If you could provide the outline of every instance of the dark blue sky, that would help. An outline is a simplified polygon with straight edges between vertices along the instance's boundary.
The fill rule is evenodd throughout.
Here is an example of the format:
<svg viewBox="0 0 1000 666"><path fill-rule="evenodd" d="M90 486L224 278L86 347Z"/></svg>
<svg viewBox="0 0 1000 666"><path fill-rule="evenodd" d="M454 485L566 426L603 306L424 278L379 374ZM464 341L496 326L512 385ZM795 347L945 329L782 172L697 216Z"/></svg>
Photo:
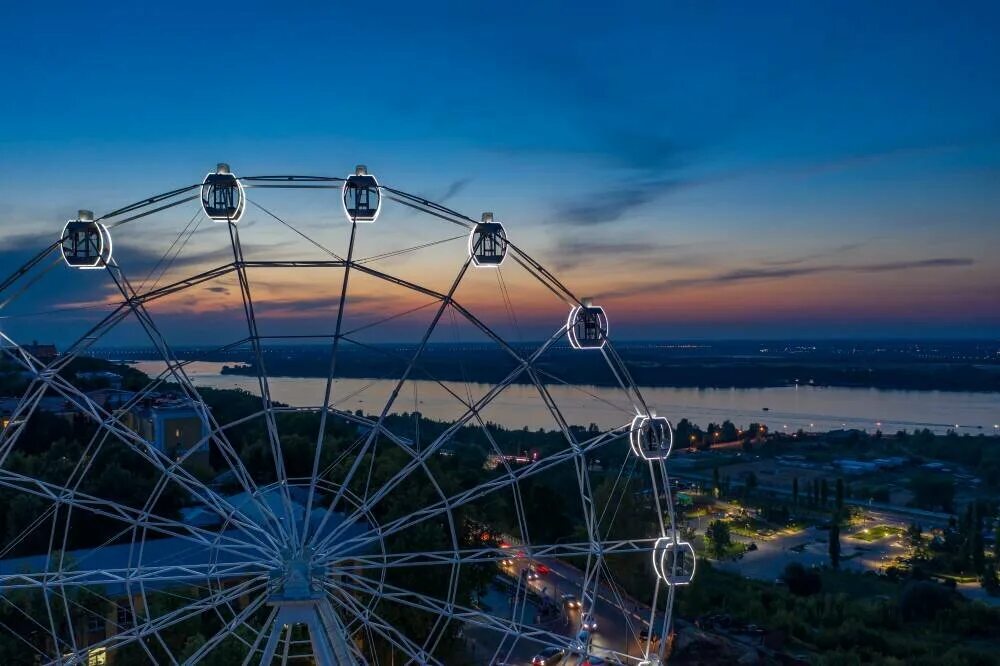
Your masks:
<svg viewBox="0 0 1000 666"><path fill-rule="evenodd" d="M80 206L103 210L197 179L222 158L242 173L290 171L341 175L362 160L393 185L442 198L470 215L493 208L515 227L520 243L575 284L615 305L626 334L644 337L721 335L997 335L1000 330L1000 219L1000 107L997 3L857 2L711 3L435 3L220 3L5 3L0 10L0 81L6 102L0 106L0 228L18 241L0 260L12 266L30 244L52 236ZM306 227L324 224L316 208L289 206ZM131 234L121 246L144 251L149 239ZM214 240L196 238L189 251L211 252Z"/></svg>

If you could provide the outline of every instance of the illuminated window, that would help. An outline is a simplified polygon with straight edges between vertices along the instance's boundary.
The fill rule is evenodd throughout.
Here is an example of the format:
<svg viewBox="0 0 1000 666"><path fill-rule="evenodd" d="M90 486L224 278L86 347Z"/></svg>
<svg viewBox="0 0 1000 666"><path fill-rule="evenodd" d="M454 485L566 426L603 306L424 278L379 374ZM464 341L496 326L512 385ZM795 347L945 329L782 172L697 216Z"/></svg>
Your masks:
<svg viewBox="0 0 1000 666"><path fill-rule="evenodd" d="M96 648L88 651L88 655L87 666L107 666L107 652L106 648L102 647L100 648Z"/></svg>

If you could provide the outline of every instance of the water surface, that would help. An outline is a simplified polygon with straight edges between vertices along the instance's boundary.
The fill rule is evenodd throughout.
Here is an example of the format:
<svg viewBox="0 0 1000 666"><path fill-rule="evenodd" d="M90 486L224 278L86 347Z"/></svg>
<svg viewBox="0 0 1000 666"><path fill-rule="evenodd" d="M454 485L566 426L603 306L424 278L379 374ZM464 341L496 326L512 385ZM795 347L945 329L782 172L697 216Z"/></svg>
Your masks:
<svg viewBox="0 0 1000 666"><path fill-rule="evenodd" d="M773 430L825 430L845 428L890 432L928 428L939 433L954 428L961 433L997 433L1000 422L1000 393L982 393L888 390L857 388L799 386L744 389L646 387L641 390L647 404L674 422L685 417L703 427L729 419L741 427L753 422L765 423ZM636 410L621 390L608 387L555 385L547 387L569 424L587 425L592 422L605 429L628 422ZM511 385L482 412L485 419L512 428L555 428L555 421L532 385ZM455 420L467 409L454 395L435 383L421 380L405 382L391 412L420 411L425 417L441 420ZM393 380L347 378L335 380L331 402L339 408L380 413L395 385ZM270 377L269 384L273 400L296 406L317 406L323 402L325 378ZM195 385L216 388L240 388L259 395L257 377L221 374L222 363L194 362L185 367ZM444 382L446 387L465 400L478 399L493 387L487 384ZM165 368L162 362L146 361L135 363L135 368L154 376Z"/></svg>

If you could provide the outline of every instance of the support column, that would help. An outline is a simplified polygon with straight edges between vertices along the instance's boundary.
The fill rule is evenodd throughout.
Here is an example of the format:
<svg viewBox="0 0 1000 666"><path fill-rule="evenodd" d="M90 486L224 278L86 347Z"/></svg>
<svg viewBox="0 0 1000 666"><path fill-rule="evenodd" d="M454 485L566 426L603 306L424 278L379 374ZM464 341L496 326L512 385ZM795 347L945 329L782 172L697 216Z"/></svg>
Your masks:
<svg viewBox="0 0 1000 666"><path fill-rule="evenodd" d="M317 666L359 666L349 646L345 628L337 616L328 600L324 598L309 598L305 599L283 599L270 602L278 610L261 660L261 666L271 666L283 629L288 626L303 625L307 627L310 637L313 655Z"/></svg>

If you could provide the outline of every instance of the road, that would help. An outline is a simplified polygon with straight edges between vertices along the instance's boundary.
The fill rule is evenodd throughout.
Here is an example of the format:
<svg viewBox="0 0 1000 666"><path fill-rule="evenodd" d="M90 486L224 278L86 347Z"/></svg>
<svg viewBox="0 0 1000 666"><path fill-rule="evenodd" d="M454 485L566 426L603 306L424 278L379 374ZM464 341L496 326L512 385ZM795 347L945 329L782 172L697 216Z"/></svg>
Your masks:
<svg viewBox="0 0 1000 666"><path fill-rule="evenodd" d="M538 596L521 612L522 622L568 638L574 638L580 629L581 609L565 609L561 601L561 594L572 594L580 599L584 576L580 570L565 562L557 560L541 560L549 571L528 582L529 590ZM602 584L592 613L598 624L598 630L591 635L591 654L608 657L616 656L623 662L635 663L642 658L644 645L637 638L639 631L649 620L650 609L634 600L621 598L608 585ZM512 646L508 640L500 652L503 661L512 665L529 665L534 655L550 644L540 640L522 637ZM474 663L488 664L491 656L496 653L502 638L496 631L469 628L465 635L474 642L473 652L479 660ZM484 601L491 613L499 617L511 618L513 614L508 594L494 588ZM521 558L502 568L506 579L512 582L517 581L529 566L528 558ZM542 599L548 599L562 611L548 619L537 616ZM576 666L582 659L574 654L561 663Z"/></svg>

